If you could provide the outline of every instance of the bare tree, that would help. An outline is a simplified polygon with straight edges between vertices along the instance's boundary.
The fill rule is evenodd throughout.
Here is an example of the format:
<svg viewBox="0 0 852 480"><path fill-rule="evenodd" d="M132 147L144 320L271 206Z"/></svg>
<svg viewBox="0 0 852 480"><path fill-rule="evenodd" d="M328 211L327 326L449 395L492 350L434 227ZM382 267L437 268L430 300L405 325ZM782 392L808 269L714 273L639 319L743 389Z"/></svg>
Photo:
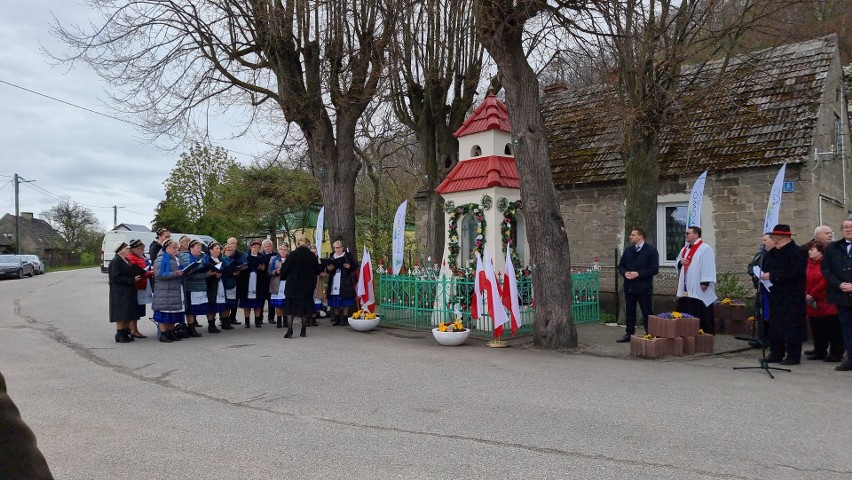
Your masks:
<svg viewBox="0 0 852 480"><path fill-rule="evenodd" d="M100 227L96 217L91 210L74 202L65 200L60 202L47 211L43 211L40 216L59 232L66 242L68 249L71 253L81 253L85 248L87 239L90 235L99 233Z"/></svg>
<svg viewBox="0 0 852 480"><path fill-rule="evenodd" d="M424 187L428 214L426 246L427 255L433 258L441 258L444 246L443 201L435 189L458 161L458 142L453 134L462 124L479 90L484 90L481 79L485 60L484 49L475 37L472 0L425 0L407 3L399 17L401 25L397 32L395 47L391 49L392 74L390 78L393 104L397 117L415 133L421 150L425 171Z"/></svg>
<svg viewBox="0 0 852 480"><path fill-rule="evenodd" d="M625 165L626 189L625 242L631 229L638 225L644 226L649 238L656 238L656 211L659 177L660 135L664 125L674 125L676 118L719 86L727 64L726 58L739 50L739 42L745 33L779 9L794 2L777 0L742 0L720 1L694 0L599 0L588 2L592 8L575 11L569 9L578 2L556 1L561 8L553 11L563 25L576 27L594 34L587 37L587 48L612 62L610 68L622 124L622 157ZM702 82L702 90L685 96L691 84ZM708 68L710 59L723 59Z"/></svg>
<svg viewBox="0 0 852 480"><path fill-rule="evenodd" d="M400 0L213 0L202 2L186 0L129 0L121 3L110 0L88 0L88 4L102 15L100 21L85 29L56 24L55 33L75 50L65 61L83 60L116 88L112 98L129 113L144 120L145 128L154 135L180 135L203 128L210 115L231 109L250 112L249 122L265 114L264 108L279 108L287 122L297 124L308 145L311 171L322 189L329 231L334 236L342 236L348 245L355 246L354 187L360 164L354 152L356 123L374 95L385 66L385 50L393 36Z"/></svg>
<svg viewBox="0 0 852 480"><path fill-rule="evenodd" d="M536 74L528 62L523 43L525 25L547 6L544 0L476 0L475 7L480 39L497 64L506 93L517 167L519 174L530 248L535 307L534 343L538 348L556 349L577 347L577 333L572 317L572 297L564 292L570 292L570 256L566 232L559 211L549 160L547 141L539 100L539 86Z"/></svg>

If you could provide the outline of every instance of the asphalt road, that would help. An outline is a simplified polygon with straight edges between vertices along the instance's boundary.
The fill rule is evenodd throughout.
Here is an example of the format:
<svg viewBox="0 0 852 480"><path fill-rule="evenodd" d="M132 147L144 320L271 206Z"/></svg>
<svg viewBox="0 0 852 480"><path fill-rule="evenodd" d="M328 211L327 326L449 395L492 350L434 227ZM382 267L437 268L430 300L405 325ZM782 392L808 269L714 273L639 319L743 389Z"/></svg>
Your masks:
<svg viewBox="0 0 852 480"><path fill-rule="evenodd" d="M736 355L663 362L537 351L523 348L489 349L476 340L459 347L441 347L425 334L384 327L369 334L327 325L308 329L308 338L284 339L282 329L239 329L165 345L152 338L116 345L108 316L106 276L94 269L52 273L29 279L0 281L0 366L12 396L34 433L57 479L502 478L613 478L696 479L700 478L849 479L852 473L849 433L852 428L852 377L815 365L769 379L762 371L733 371L730 367L755 365L750 357ZM145 320L142 332L153 335L155 325Z"/></svg>

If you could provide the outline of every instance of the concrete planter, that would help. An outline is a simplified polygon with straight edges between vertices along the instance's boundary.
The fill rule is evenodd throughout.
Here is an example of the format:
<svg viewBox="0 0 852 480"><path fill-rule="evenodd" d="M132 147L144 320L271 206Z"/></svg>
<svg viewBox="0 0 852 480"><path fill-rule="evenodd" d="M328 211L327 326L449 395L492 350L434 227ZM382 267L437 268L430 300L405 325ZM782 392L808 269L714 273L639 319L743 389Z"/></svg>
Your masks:
<svg viewBox="0 0 852 480"><path fill-rule="evenodd" d="M449 346L455 346L460 345L466 341L470 333L469 329L457 332L455 331L452 332L448 331L442 332L437 329L439 328L433 328L432 333L437 342L442 345Z"/></svg>

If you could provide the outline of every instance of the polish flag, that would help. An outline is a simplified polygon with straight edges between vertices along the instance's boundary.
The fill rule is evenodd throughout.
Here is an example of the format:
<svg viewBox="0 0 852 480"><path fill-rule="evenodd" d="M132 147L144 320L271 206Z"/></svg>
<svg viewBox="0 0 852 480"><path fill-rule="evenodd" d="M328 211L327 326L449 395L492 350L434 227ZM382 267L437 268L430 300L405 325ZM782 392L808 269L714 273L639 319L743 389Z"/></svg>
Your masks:
<svg viewBox="0 0 852 480"><path fill-rule="evenodd" d="M494 334L495 338L499 338L503 333L503 324L510 322L502 303L500 287L495 274L492 260L487 250L485 250L483 261L485 270L485 276L488 283L482 287L488 291L488 301L489 313L494 323Z"/></svg>
<svg viewBox="0 0 852 480"><path fill-rule="evenodd" d="M480 317L479 310L482 301L481 296L481 291L483 287L483 283L485 282L485 273L480 255L477 252L476 259L476 268L474 278L474 290L471 301L471 318L477 321Z"/></svg>
<svg viewBox="0 0 852 480"><path fill-rule="evenodd" d="M503 304L509 311L511 315L511 332L513 337L520 325L520 314L518 289L515 271L510 254L510 248L507 244L505 266L506 271L504 276L503 293L502 298Z"/></svg>
<svg viewBox="0 0 852 480"><path fill-rule="evenodd" d="M372 274L371 258L369 253L364 246L361 266L357 286L357 293L361 305L361 309L374 313L376 308L375 301L374 284Z"/></svg>

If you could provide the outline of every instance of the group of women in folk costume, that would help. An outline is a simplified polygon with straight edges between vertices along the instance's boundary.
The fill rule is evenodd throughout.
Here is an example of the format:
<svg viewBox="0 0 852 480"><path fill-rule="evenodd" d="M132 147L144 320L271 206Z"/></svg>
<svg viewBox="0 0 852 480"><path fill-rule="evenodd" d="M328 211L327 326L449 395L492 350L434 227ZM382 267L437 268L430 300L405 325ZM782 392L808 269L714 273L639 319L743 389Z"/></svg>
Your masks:
<svg viewBox="0 0 852 480"><path fill-rule="evenodd" d="M285 337L292 338L295 317L301 317L301 337L306 336L306 326L317 325L316 319L325 297L334 312L333 325L343 325L349 309L355 305L355 275L357 262L340 241L334 243L335 252L327 259L320 261L305 235L299 236L293 252L285 242L274 252L271 242L252 241L248 253L238 252L236 239L231 238L224 247L216 241L206 246L201 242L185 236L175 242L166 228L157 231L158 239L148 250L155 255L153 262L145 258L144 245L139 239L119 246L116 257L110 267L110 321L116 323L116 341L122 343L145 337L137 328L136 321L145 315L146 304L151 303L160 342L170 343L191 337L200 337L198 316L207 317L208 333L219 333L241 323L233 317L238 307L243 309L246 328L250 328L252 313L256 327L262 326L264 305L268 300L278 328L288 327ZM221 329L215 324L218 313ZM323 288L323 276L329 283Z"/></svg>

